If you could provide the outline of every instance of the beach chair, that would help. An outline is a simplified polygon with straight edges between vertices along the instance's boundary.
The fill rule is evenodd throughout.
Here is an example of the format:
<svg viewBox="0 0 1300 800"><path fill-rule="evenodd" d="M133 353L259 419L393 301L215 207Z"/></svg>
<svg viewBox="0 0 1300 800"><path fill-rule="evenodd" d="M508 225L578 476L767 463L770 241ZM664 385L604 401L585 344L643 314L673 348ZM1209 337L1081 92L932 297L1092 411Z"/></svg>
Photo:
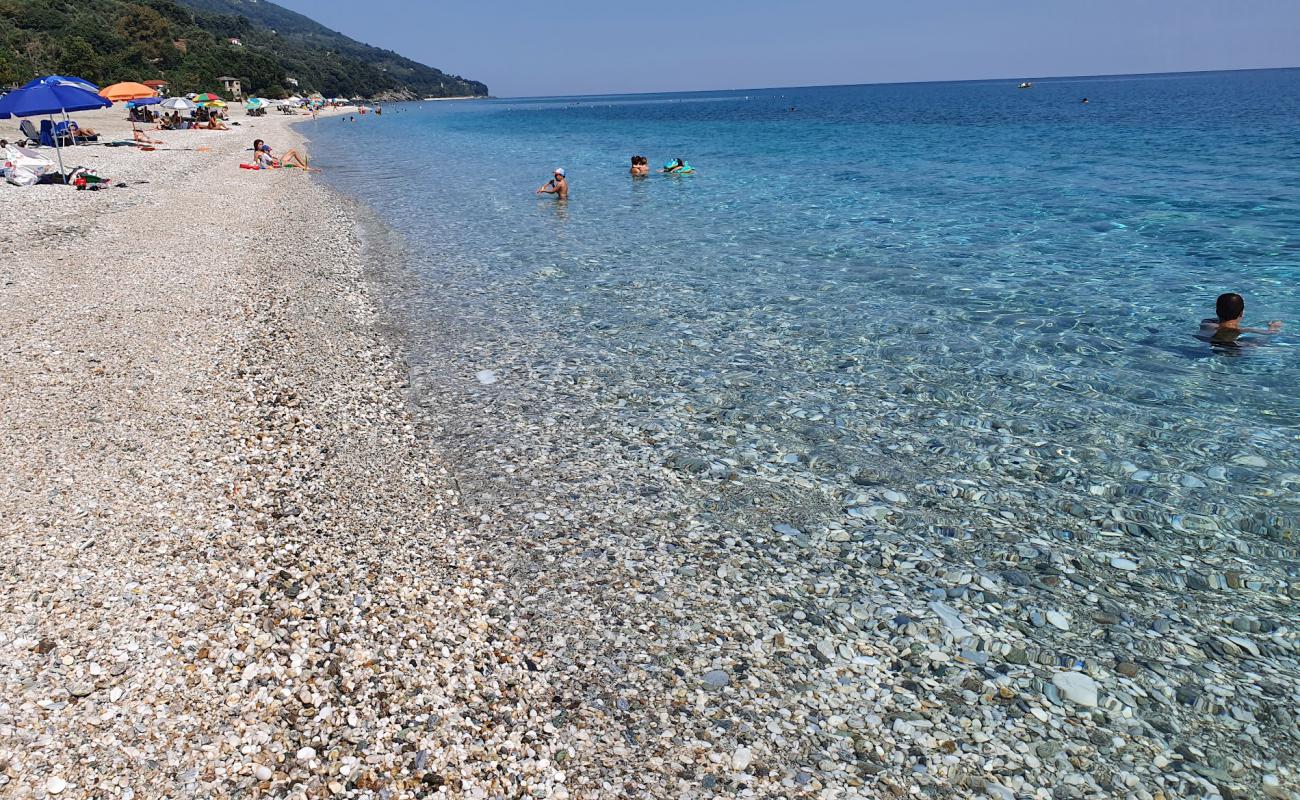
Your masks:
<svg viewBox="0 0 1300 800"><path fill-rule="evenodd" d="M71 137L65 136L58 136L56 141L55 126L51 120L47 119L41 121L39 136L40 145L48 147L65 147L73 144Z"/></svg>
<svg viewBox="0 0 1300 800"><path fill-rule="evenodd" d="M25 145L30 146L39 146L41 142L40 134L29 119L23 119L20 124L20 131L26 139Z"/></svg>
<svg viewBox="0 0 1300 800"><path fill-rule="evenodd" d="M98 141L98 135L92 136L79 135L80 128L75 121L60 121L55 124L55 135L66 142L70 142L75 145L84 142L93 142Z"/></svg>

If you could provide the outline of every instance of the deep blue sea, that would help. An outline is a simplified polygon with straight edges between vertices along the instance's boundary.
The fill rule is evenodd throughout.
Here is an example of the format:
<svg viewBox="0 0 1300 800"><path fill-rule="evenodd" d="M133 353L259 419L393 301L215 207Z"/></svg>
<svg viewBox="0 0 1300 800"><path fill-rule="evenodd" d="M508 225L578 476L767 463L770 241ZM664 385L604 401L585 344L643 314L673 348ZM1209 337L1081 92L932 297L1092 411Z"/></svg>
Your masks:
<svg viewBox="0 0 1300 800"><path fill-rule="evenodd" d="M407 243L394 303L408 318L417 390L433 397L454 436L448 457L492 480L508 473L523 487L596 480L583 458L620 474L674 470L690 481L759 479L790 486L789 503L852 517L883 487L905 492L936 476L996 476L999 487L1019 486L1027 514L1064 508L1160 530L1285 536L1296 531L1300 466L1300 70L1036 80L1028 91L1009 81L878 85L390 105L382 117L326 118L302 127L329 183L369 204ZM1248 323L1285 322L1283 335L1244 337L1236 348L1213 348L1193 335L1225 290L1245 295ZM692 176L628 176L630 155L645 154L654 167L680 155L697 168ZM572 195L566 203L533 193L560 165L568 171ZM560 461L500 454L563 451Z"/></svg>

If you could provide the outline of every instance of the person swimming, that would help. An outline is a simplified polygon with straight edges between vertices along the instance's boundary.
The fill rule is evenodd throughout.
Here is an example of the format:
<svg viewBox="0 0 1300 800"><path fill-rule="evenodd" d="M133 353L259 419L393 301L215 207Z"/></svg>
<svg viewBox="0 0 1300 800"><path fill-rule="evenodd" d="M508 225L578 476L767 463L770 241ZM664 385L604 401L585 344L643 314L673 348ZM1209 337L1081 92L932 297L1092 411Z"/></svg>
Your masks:
<svg viewBox="0 0 1300 800"><path fill-rule="evenodd" d="M1272 335L1280 333L1283 326L1281 321L1269 321L1267 329L1259 328L1243 327L1240 322L1244 316L1245 305L1243 296L1236 293L1223 293L1216 300L1216 317L1202 320L1198 338L1209 343L1213 346L1232 347L1240 347L1244 345L1237 340L1245 333Z"/></svg>
<svg viewBox="0 0 1300 800"><path fill-rule="evenodd" d="M659 172L667 174L684 174L693 172L693 168L683 158L676 158L665 164L663 168Z"/></svg>
<svg viewBox="0 0 1300 800"><path fill-rule="evenodd" d="M631 163L630 174L635 177L642 177L649 174L648 158L642 155L635 155L631 157Z"/></svg>

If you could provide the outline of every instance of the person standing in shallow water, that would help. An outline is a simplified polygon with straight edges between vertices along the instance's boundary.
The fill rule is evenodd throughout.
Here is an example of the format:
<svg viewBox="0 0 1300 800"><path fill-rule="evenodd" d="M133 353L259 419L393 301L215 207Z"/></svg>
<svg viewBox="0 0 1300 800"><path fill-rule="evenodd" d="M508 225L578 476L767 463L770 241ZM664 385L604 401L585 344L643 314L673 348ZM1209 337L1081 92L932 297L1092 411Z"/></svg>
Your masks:
<svg viewBox="0 0 1300 800"><path fill-rule="evenodd" d="M1244 327L1240 324L1245 310L1244 298L1238 293L1223 293L1216 299L1216 317L1202 320L1200 333L1198 337L1213 344L1233 346L1237 346L1236 341L1242 333L1251 333L1269 335L1280 333L1283 324L1279 321L1269 321L1267 329Z"/></svg>
<svg viewBox="0 0 1300 800"><path fill-rule="evenodd" d="M569 190L564 168L557 168L552 179L537 190L537 194L543 193L552 194L561 200L567 199Z"/></svg>

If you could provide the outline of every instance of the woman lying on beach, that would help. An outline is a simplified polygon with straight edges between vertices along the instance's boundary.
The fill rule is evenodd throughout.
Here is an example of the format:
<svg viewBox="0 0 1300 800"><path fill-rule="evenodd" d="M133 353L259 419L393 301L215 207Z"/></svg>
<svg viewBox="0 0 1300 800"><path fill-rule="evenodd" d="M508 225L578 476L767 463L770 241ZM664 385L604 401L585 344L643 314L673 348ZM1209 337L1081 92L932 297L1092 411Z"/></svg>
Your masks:
<svg viewBox="0 0 1300 800"><path fill-rule="evenodd" d="M68 125L68 131L71 136L75 138L87 138L98 137L98 132L94 129L82 127L75 121L70 121Z"/></svg>
<svg viewBox="0 0 1300 800"><path fill-rule="evenodd" d="M153 145L166 143L161 140L154 139L148 136L142 131L136 127L134 123L132 124L133 132L133 137L134 141L143 144Z"/></svg>
<svg viewBox="0 0 1300 800"><path fill-rule="evenodd" d="M257 138L254 142L254 164L261 169L269 169L290 166L297 167L309 171L317 171L310 167L306 158L295 149L290 149L278 160L271 155L271 147L263 142L265 141Z"/></svg>

